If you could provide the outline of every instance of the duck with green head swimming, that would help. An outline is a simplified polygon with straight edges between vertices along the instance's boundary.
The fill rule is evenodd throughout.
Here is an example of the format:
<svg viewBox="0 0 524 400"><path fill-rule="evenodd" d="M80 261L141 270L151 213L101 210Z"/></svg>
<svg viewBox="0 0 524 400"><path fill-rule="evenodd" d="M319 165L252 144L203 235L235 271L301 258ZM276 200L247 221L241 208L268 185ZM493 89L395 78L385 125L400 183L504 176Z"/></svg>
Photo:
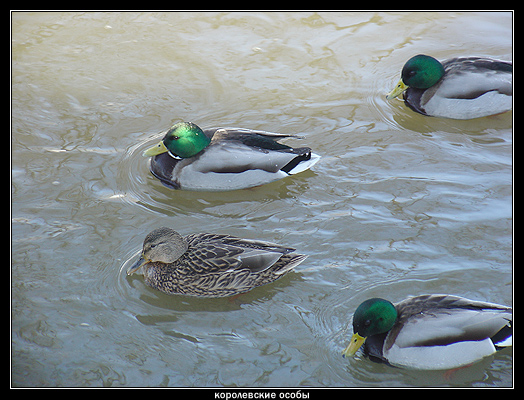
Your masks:
<svg viewBox="0 0 524 400"><path fill-rule="evenodd" d="M386 97L389 101L404 93L405 104L414 111L424 115L458 119L472 119L502 113L512 109L512 63L483 57L462 57L450 59L442 62L428 55L419 54L408 60L403 67L400 80L397 85Z"/></svg>
<svg viewBox="0 0 524 400"><path fill-rule="evenodd" d="M412 297L395 304L380 298L368 299L359 305L353 316L353 334L349 344L343 352L343 357L352 357L362 347L365 355L374 361L407 368L428 370L451 369L471 364L512 344L512 308L503 305L471 300L458 296L434 294Z"/></svg>
<svg viewBox="0 0 524 400"><path fill-rule="evenodd" d="M202 129L192 122L184 122L173 125L165 134L161 142L145 151L143 156L152 157L150 166L151 172L165 184L176 189L222 191L247 188L269 183L306 170L315 164L321 158L308 147L295 148L279 143L280 138L295 137L292 135L238 128L214 128Z"/></svg>

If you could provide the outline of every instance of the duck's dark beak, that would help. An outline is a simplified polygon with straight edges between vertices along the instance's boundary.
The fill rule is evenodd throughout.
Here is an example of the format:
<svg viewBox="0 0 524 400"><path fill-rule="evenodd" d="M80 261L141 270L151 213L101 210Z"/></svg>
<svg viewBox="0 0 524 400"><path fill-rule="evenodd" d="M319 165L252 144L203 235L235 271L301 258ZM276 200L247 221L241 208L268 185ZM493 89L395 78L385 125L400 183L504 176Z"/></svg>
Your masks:
<svg viewBox="0 0 524 400"><path fill-rule="evenodd" d="M141 267L149 262L149 261L144 259L143 255L142 254L136 263L135 263L128 269L127 274L130 275L131 275L139 270L140 270Z"/></svg>

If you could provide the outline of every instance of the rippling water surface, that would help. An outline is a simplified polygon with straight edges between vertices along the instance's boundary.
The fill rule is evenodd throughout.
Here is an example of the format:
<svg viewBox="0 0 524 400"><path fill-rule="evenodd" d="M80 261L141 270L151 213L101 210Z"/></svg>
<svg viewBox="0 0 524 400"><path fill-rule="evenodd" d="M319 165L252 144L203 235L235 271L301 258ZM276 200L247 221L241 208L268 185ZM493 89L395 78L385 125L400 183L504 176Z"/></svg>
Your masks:
<svg viewBox="0 0 524 400"><path fill-rule="evenodd" d="M465 13L12 13L12 385L26 386L512 386L512 352L507 349L445 379L443 373L407 371L373 363L363 358L343 359L341 353L352 331L349 321L357 305L366 298L383 297L396 301L421 293L450 293L497 303L512 305L512 113L468 121L429 118L413 113L399 101L386 102L385 94L398 80L403 63L414 54L428 53L440 59L461 55L481 55L512 60L512 14ZM233 126L299 134L305 139L287 139L286 144L311 147L323 158L311 171L254 189L217 193L173 191L151 176L142 151L159 139L160 132L181 119L204 126ZM183 233L218 232L292 245L310 257L291 274L233 300L168 296L147 287L140 276L127 277L125 270L137 257L146 233L165 224Z"/></svg>

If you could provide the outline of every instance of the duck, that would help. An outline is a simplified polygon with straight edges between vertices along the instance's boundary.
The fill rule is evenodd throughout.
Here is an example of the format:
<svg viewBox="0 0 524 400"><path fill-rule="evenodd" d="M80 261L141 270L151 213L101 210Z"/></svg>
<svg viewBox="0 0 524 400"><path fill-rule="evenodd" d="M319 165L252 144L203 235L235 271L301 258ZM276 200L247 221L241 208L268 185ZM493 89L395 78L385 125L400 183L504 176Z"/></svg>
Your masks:
<svg viewBox="0 0 524 400"><path fill-rule="evenodd" d="M163 227L154 230L146 235L140 257L128 270L126 274L131 275L141 270L147 285L164 293L203 297L224 297L236 295L249 291L253 288L273 282L292 270L306 259L306 255L295 253L293 248L263 241L241 238L225 234L199 233L183 236L171 228Z"/></svg>
<svg viewBox="0 0 524 400"><path fill-rule="evenodd" d="M349 344L343 352L343 357L353 357L360 347L370 360L408 369L429 370L444 370L464 367L476 362L502 348L512 346L512 307L480 301L470 300L459 296L443 294L431 294L411 297L394 304L387 300L380 298L368 299L359 305L353 316L353 335Z"/></svg>
<svg viewBox="0 0 524 400"><path fill-rule="evenodd" d="M151 157L150 168L151 173L169 188L200 191L224 191L249 188L269 183L307 170L319 161L320 157L308 147L293 148L278 142L280 139L297 136L240 128L209 128L203 130L193 122L179 122L168 129L160 142L142 153L146 157Z"/></svg>
<svg viewBox="0 0 524 400"><path fill-rule="evenodd" d="M504 61L482 57L457 57L441 62L429 55L419 54L409 59L405 64L401 73L401 78L396 87L385 98L391 100L404 93L404 103L414 111L423 115L455 119L473 119L502 113L512 109L512 62Z"/></svg>

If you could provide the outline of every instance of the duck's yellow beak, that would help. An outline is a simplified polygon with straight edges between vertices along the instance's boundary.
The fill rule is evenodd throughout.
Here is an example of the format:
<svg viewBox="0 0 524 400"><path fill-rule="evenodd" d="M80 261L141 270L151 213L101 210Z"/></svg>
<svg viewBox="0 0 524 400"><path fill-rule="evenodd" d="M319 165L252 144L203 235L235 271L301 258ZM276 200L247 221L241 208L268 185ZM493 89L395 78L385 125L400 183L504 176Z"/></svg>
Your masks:
<svg viewBox="0 0 524 400"><path fill-rule="evenodd" d="M401 78L397 85L386 97L387 100L390 100L395 98L401 94L406 90L407 90L409 86L405 85Z"/></svg>
<svg viewBox="0 0 524 400"><path fill-rule="evenodd" d="M366 339L365 337L361 337L358 333L354 333L349 344L342 353L343 357L352 357L357 351L364 343Z"/></svg>
<svg viewBox="0 0 524 400"><path fill-rule="evenodd" d="M162 140L158 144L144 151L143 156L146 157L150 157L164 153L168 151Z"/></svg>
<svg viewBox="0 0 524 400"><path fill-rule="evenodd" d="M127 275L131 275L139 270L140 270L141 267L149 262L148 260L144 259L143 255L142 254L135 264L128 269L127 274Z"/></svg>

